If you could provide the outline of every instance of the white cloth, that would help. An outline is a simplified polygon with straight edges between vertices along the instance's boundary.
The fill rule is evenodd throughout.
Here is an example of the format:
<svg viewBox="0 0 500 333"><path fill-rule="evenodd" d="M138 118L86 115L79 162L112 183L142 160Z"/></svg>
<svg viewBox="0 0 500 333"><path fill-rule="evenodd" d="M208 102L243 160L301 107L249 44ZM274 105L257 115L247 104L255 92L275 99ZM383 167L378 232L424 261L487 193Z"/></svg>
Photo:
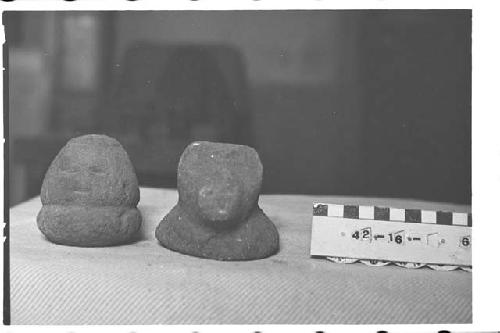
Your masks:
<svg viewBox="0 0 500 333"><path fill-rule="evenodd" d="M369 204L412 208L466 210L463 206L441 205L406 200L333 197L319 197L296 195L262 195L259 204L276 225L280 233L281 249L277 255L261 260L245 262L222 262L192 257L174 252L162 247L154 237L154 228L177 201L177 191L171 190L142 188L139 208L143 216L143 239L133 244L106 248L81 248L56 245L46 241L36 226L36 216L41 206L40 198L35 198L10 209L11 311L12 324L363 324L470 323L472 319L472 274L464 271L438 272L427 268L414 270L393 266L369 267L359 263L348 265L336 264L323 259L311 259L309 253L313 202Z"/></svg>

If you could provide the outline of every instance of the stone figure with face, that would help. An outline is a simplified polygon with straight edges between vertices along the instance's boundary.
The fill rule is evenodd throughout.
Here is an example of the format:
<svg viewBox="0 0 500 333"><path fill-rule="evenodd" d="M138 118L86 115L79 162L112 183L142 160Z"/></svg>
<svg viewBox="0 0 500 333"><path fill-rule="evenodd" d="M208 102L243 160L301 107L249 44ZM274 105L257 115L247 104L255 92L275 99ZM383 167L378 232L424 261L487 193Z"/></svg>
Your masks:
<svg viewBox="0 0 500 333"><path fill-rule="evenodd" d="M141 216L136 207L139 200L139 193L138 182L133 167L127 154L119 142L112 138L102 135L86 135L72 139L65 145L52 162L46 174L42 185L41 194L42 208L37 218L37 225L46 238L55 243L76 246L107 246L125 243L134 239L141 225Z"/></svg>
<svg viewBox="0 0 500 333"><path fill-rule="evenodd" d="M164 247L183 253L195 256L220 260L249 260L267 257L277 252L279 248L279 235L274 225L258 206L258 199L261 186L263 169L257 151L247 146L207 142L195 142L186 148L181 157L178 168L178 182L179 202L165 217L156 229L156 237Z"/></svg>

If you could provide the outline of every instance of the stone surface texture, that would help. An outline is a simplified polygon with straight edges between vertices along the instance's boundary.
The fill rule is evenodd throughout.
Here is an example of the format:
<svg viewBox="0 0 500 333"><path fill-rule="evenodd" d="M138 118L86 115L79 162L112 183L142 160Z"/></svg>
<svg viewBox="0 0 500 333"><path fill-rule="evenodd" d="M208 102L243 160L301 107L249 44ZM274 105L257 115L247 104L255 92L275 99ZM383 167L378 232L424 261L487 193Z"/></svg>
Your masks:
<svg viewBox="0 0 500 333"><path fill-rule="evenodd" d="M119 245L133 241L138 235L142 220L141 215L136 207L140 198L137 178L131 162L126 152L117 140L103 135L90 134L71 139L61 150L50 165L43 182L41 190L41 199L43 206L37 217L37 226L49 241L59 244L84 247L93 247Z"/></svg>
<svg viewBox="0 0 500 333"><path fill-rule="evenodd" d="M178 184L179 200L177 204L163 219L157 227L155 235L162 245L172 250L194 256L219 260L250 260L264 258L274 254L279 250L279 236L276 227L258 206L258 201L262 180L263 168L256 150L247 146L207 142L194 142L186 148L181 157L178 168Z"/></svg>

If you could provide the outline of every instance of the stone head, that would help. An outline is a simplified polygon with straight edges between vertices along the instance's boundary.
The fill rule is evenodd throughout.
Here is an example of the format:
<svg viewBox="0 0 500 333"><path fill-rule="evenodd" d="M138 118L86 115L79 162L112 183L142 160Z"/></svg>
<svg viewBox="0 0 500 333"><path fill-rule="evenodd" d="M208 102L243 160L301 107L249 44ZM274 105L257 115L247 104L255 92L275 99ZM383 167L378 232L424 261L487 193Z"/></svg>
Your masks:
<svg viewBox="0 0 500 333"><path fill-rule="evenodd" d="M250 147L230 144L206 142L194 142L186 148L180 159L178 170L178 180L179 200L182 204L187 206L199 216L201 221L211 226L218 226L225 227L236 224L248 217L252 209L256 206L261 186L263 169L257 152Z"/></svg>
<svg viewBox="0 0 500 333"><path fill-rule="evenodd" d="M42 185L41 198L43 204L75 205L92 206L136 206L139 200L138 182L131 162L127 154L119 142L112 138L102 135L90 134L71 139L61 150L50 165Z"/></svg>

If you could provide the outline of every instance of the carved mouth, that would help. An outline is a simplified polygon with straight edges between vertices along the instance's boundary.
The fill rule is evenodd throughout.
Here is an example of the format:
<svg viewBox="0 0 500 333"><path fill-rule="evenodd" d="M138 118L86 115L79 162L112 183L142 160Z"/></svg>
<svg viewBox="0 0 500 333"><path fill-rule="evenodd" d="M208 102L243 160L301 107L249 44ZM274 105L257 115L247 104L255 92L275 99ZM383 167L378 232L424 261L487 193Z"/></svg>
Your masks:
<svg viewBox="0 0 500 333"><path fill-rule="evenodd" d="M72 188L71 191L76 194L86 194L90 192L90 189L88 188Z"/></svg>

